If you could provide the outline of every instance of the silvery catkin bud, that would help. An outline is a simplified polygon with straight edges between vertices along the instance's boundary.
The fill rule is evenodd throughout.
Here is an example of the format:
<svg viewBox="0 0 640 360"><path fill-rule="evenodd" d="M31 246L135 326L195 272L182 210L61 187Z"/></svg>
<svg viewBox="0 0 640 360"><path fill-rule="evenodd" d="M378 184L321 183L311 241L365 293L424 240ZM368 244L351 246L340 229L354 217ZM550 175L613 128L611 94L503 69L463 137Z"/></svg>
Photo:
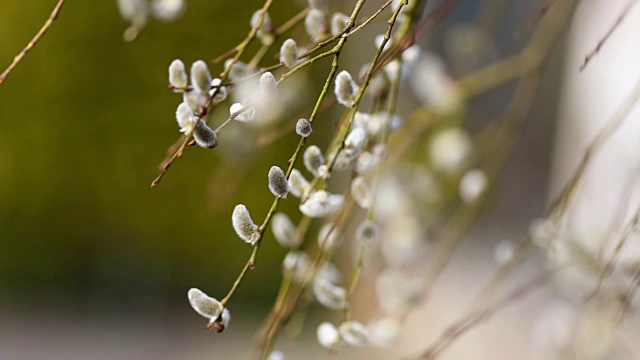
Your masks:
<svg viewBox="0 0 640 360"><path fill-rule="evenodd" d="M277 86L277 82L275 78L271 72L266 72L261 75L259 82L259 87L261 96L263 100L267 99L271 99L275 97L278 93Z"/></svg>
<svg viewBox="0 0 640 360"><path fill-rule="evenodd" d="M184 63L181 60L177 59L170 64L169 69L169 83L173 89L183 89L187 87L188 83L188 78L185 69Z"/></svg>
<svg viewBox="0 0 640 360"><path fill-rule="evenodd" d="M326 35L326 30L325 18L324 14L321 10L315 9L310 9L310 10L305 18L305 28L308 35L315 41L324 38Z"/></svg>
<svg viewBox="0 0 640 360"><path fill-rule="evenodd" d="M336 326L329 322L322 322L317 329L317 339L320 345L326 348L331 349L337 348L341 341L340 334Z"/></svg>
<svg viewBox="0 0 640 360"><path fill-rule="evenodd" d="M300 244L302 237L298 237L296 234L296 228L295 226L288 216L284 213L278 212L273 217L271 226L273 234L278 243L284 247L289 248L297 248Z"/></svg>
<svg viewBox="0 0 640 360"><path fill-rule="evenodd" d="M184 13L185 7L185 0L156 0L151 3L152 9L152 13L155 18L164 21L172 21L176 19Z"/></svg>
<svg viewBox="0 0 640 360"><path fill-rule="evenodd" d="M211 88L209 92L209 96L211 97L215 96L213 99L213 104L217 104L225 100L227 96L227 90L225 86L222 86L222 82L220 78L214 78L211 82Z"/></svg>
<svg viewBox="0 0 640 360"><path fill-rule="evenodd" d="M195 311L202 316L209 319L211 323L219 317L223 310L223 306L219 301L214 298L210 297L200 290L196 288L193 288L188 291L188 297L190 304Z"/></svg>
<svg viewBox="0 0 640 360"><path fill-rule="evenodd" d="M252 106L246 106L239 103L235 103L230 106L230 116L235 116L234 120L242 122L249 122L255 119L255 111Z"/></svg>
<svg viewBox="0 0 640 360"><path fill-rule="evenodd" d="M185 91L183 94L183 101L188 104L192 111L196 113L200 112L206 104L208 97L205 93L201 93L196 91Z"/></svg>
<svg viewBox="0 0 640 360"><path fill-rule="evenodd" d="M373 202L373 192L371 188L363 176L356 176L352 181L350 186L351 190L352 196L356 202L360 207L364 209L368 209L372 206Z"/></svg>
<svg viewBox="0 0 640 360"><path fill-rule="evenodd" d="M257 32L257 36L261 42L264 46L268 46L272 44L274 40L273 29L270 17L268 12L265 12L263 18L262 24ZM255 28L258 22L259 17L262 10L256 10L252 16L250 23L251 27Z"/></svg>
<svg viewBox="0 0 640 360"><path fill-rule="evenodd" d="M298 50L296 42L292 39L287 39L282 45L280 49L280 62L286 67L290 69L296 65L297 60L297 56Z"/></svg>
<svg viewBox="0 0 640 360"><path fill-rule="evenodd" d="M321 11L322 13L326 13L328 10L329 5L328 0L308 0L309 8L314 9Z"/></svg>
<svg viewBox="0 0 640 360"><path fill-rule="evenodd" d="M339 326L339 332L342 339L347 343L353 346L364 346L368 344L369 340L369 332L367 328L362 324L358 322L354 321L346 321Z"/></svg>
<svg viewBox="0 0 640 360"><path fill-rule="evenodd" d="M247 64L241 61L234 62L234 59L228 59L225 61L224 68L228 70L228 78L233 81L236 81L245 77L248 75ZM232 67L229 69L227 68Z"/></svg>
<svg viewBox="0 0 640 360"><path fill-rule="evenodd" d="M341 32L347 27L347 24L350 19L349 16L339 12L337 12L333 14L331 21L331 34L334 36L338 35Z"/></svg>
<svg viewBox="0 0 640 360"><path fill-rule="evenodd" d="M303 196L309 189L310 187L309 183L300 172L299 170L293 169L290 175L289 180L289 187L291 194L299 198Z"/></svg>
<svg viewBox="0 0 640 360"><path fill-rule="evenodd" d="M206 63L202 60L198 60L192 64L191 71L191 83L195 90L201 93L206 93L209 91L212 79L208 68Z"/></svg>
<svg viewBox="0 0 640 360"><path fill-rule="evenodd" d="M353 108L354 104L355 97L358 91L358 86L353 80L351 75L347 70L343 70L336 76L334 88L334 92L339 103L349 108Z"/></svg>
<svg viewBox="0 0 640 360"><path fill-rule="evenodd" d="M289 191L289 184L285 174L281 168L277 166L272 166L268 174L268 186L273 195L280 198L286 198Z"/></svg>
<svg viewBox="0 0 640 360"><path fill-rule="evenodd" d="M345 140L344 144L344 148L350 151L354 155L352 156L357 156L361 152L364 147L366 140L367 135L365 130L361 128L353 128L350 132Z"/></svg>
<svg viewBox="0 0 640 360"><path fill-rule="evenodd" d="M304 118L301 118L297 121L296 126L296 130L295 128L296 133L302 137L307 137L311 134L312 130L312 126L309 120L308 120Z"/></svg>
<svg viewBox="0 0 640 360"><path fill-rule="evenodd" d="M358 227L356 230L356 239L364 244L369 244L376 241L379 233L377 224L371 220L364 220Z"/></svg>
<svg viewBox="0 0 640 360"><path fill-rule="evenodd" d="M321 278L315 278L313 284L312 289L317 301L324 306L330 309L337 310L344 309L347 305L347 290L333 284L325 278L319 277Z"/></svg>
<svg viewBox="0 0 640 360"><path fill-rule="evenodd" d="M259 238L258 227L252 220L249 212L245 205L239 204L234 209L232 216L232 224L234 229L239 237L246 242L254 245Z"/></svg>
<svg viewBox="0 0 640 360"><path fill-rule="evenodd" d="M303 162L306 169L315 176L317 176L319 167L325 164L325 160L322 152L319 147L315 145L310 145L305 151L303 155Z"/></svg>
<svg viewBox="0 0 640 360"><path fill-rule="evenodd" d="M340 208L344 202L344 195L336 194L331 194L324 190L320 190L311 194L304 203L299 206L300 211L305 215L314 218L320 218L332 214Z"/></svg>
<svg viewBox="0 0 640 360"><path fill-rule="evenodd" d="M183 102L177 107L176 114L176 119L182 133L187 133L193 130L194 126L196 126L198 120L196 116L193 115L193 111L187 103Z"/></svg>
<svg viewBox="0 0 640 360"><path fill-rule="evenodd" d="M217 136L216 132L209 128L203 120L199 120L198 124L194 130L193 135L194 139L199 146L210 149L215 148L218 144Z"/></svg>

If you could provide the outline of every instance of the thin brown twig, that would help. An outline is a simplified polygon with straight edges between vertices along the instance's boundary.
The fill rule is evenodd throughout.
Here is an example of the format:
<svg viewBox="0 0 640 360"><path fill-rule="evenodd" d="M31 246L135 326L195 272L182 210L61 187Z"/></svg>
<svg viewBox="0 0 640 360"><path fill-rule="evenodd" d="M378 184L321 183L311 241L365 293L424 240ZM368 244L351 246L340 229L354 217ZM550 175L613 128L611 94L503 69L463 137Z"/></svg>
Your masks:
<svg viewBox="0 0 640 360"><path fill-rule="evenodd" d="M24 57L36 44L49 28L57 18L65 1L66 0L59 0L51 13L46 21L40 29L32 39L19 54L15 56L12 62L2 74L0 74L0 85L4 82L7 77Z"/></svg>
<svg viewBox="0 0 640 360"><path fill-rule="evenodd" d="M556 0L548 0L539 10L534 17L527 22L524 27L518 30L514 33L514 37L517 39L526 33L528 33L532 29L538 25L545 15L553 5Z"/></svg>
<svg viewBox="0 0 640 360"><path fill-rule="evenodd" d="M439 353L440 353L457 338L467 332L471 328L490 319L500 311L520 300L524 299L529 294L545 285L550 278L562 268L556 268L537 275L522 285L517 287L501 298L497 300L490 306L481 311L472 314L456 322L443 331L441 335L435 343L420 356L421 359L435 359Z"/></svg>
<svg viewBox="0 0 640 360"><path fill-rule="evenodd" d="M605 34L597 44L594 49L589 52L585 57L583 62L579 69L580 72L582 72L593 57L597 55L605 43L620 25L630 11L633 6L639 1L635 0L630 0L625 7L614 23Z"/></svg>

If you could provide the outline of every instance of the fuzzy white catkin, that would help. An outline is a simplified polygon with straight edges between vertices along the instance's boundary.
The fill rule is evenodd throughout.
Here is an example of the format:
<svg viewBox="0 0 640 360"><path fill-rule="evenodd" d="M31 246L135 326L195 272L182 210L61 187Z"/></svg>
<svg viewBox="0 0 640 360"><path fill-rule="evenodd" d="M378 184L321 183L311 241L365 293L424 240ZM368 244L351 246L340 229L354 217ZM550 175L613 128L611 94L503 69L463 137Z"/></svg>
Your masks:
<svg viewBox="0 0 640 360"><path fill-rule="evenodd" d="M118 9L123 19L127 20L134 25L141 27L146 23L149 12L149 4L147 0L117 0Z"/></svg>
<svg viewBox="0 0 640 360"><path fill-rule="evenodd" d="M353 157L357 156L363 149L365 145L367 138L366 131L361 128L353 128L350 132L345 140L344 145L345 150L349 150Z"/></svg>
<svg viewBox="0 0 640 360"><path fill-rule="evenodd" d="M327 179L331 176L330 175L329 169L327 165L322 165L318 168L317 173L318 177L319 177L326 180Z"/></svg>
<svg viewBox="0 0 640 360"><path fill-rule="evenodd" d="M312 130L312 126L309 120L308 120L304 118L301 118L297 121L295 130L298 135L302 137L307 137L311 134Z"/></svg>
<svg viewBox="0 0 640 360"><path fill-rule="evenodd" d="M286 39L283 43L280 49L280 62L286 67L290 69L296 65L297 61L297 56L298 50L296 42L292 39Z"/></svg>
<svg viewBox="0 0 640 360"><path fill-rule="evenodd" d="M186 7L184 0L154 0L151 5L152 13L155 18L159 20L166 21L172 21L176 19L181 16L184 12Z"/></svg>
<svg viewBox="0 0 640 360"><path fill-rule="evenodd" d="M362 324L356 321L348 321L343 323L339 325L339 330L341 338L347 343L353 346L366 346L369 342L369 332L367 328Z"/></svg>
<svg viewBox="0 0 640 360"><path fill-rule="evenodd" d="M365 151L358 156L355 167L356 171L359 175L366 175L371 173L378 165L380 160L379 156L377 156L369 152Z"/></svg>
<svg viewBox="0 0 640 360"><path fill-rule="evenodd" d="M340 241L340 235L335 224L331 223L325 223L320 229L318 233L318 244L320 248L327 250L332 248L336 246Z"/></svg>
<svg viewBox="0 0 640 360"><path fill-rule="evenodd" d="M324 38L327 28L325 21L325 17L324 13L320 10L316 9L310 9L305 19L305 28L308 35L315 41Z"/></svg>
<svg viewBox="0 0 640 360"><path fill-rule="evenodd" d="M193 111L187 103L183 102L177 107L176 112L176 119L182 133L187 133L193 130L199 120L193 115Z"/></svg>
<svg viewBox="0 0 640 360"><path fill-rule="evenodd" d="M226 308L224 308L221 315L220 316L220 325L218 332L223 332L226 328L227 330L230 320L231 320L231 316L229 310Z"/></svg>
<svg viewBox="0 0 640 360"><path fill-rule="evenodd" d="M231 67L228 71L228 78L233 81L236 81L245 77L248 75L247 65L243 61L238 61L234 62L234 59L227 59L224 64L224 68L227 69Z"/></svg>
<svg viewBox="0 0 640 360"><path fill-rule="evenodd" d="M267 100L272 99L276 96L278 91L277 88L277 83L275 78L271 72L266 72L261 75L259 82L259 87L261 96L263 100Z"/></svg>
<svg viewBox="0 0 640 360"><path fill-rule="evenodd" d="M267 360L285 360L285 356L283 352L281 351L272 351L268 357Z"/></svg>
<svg viewBox="0 0 640 360"><path fill-rule="evenodd" d="M217 136L216 132L209 128L203 120L200 120L197 125L193 133L193 137L197 144L202 147L210 149L215 148L218 144Z"/></svg>
<svg viewBox="0 0 640 360"><path fill-rule="evenodd" d="M183 101L188 104L192 111L198 114L206 104L208 98L207 94L194 91L187 91L183 93Z"/></svg>
<svg viewBox="0 0 640 360"><path fill-rule="evenodd" d="M432 163L436 170L440 170L448 173L452 173L458 171L471 152L472 148L472 142L467 133L458 127L451 127L440 131L435 135L429 147L429 156Z"/></svg>
<svg viewBox="0 0 640 360"><path fill-rule="evenodd" d="M309 189L310 185L308 181L304 177L299 170L293 169L290 175L289 180L289 189L291 194L299 198L303 196Z"/></svg>
<svg viewBox="0 0 640 360"><path fill-rule="evenodd" d="M374 221L370 220L365 220L359 224L356 230L356 239L364 244L369 244L377 241L379 234L378 226Z"/></svg>
<svg viewBox="0 0 640 360"><path fill-rule="evenodd" d="M239 204L234 209L232 216L232 224L234 229L239 237L246 242L251 244L255 244L259 236L258 231L258 227L252 220L249 212L245 205Z"/></svg>
<svg viewBox="0 0 640 360"><path fill-rule="evenodd" d="M214 298L210 297L200 290L196 288L191 288L188 292L188 297L190 304L195 311L202 316L209 319L211 321L215 321L223 311L223 307L221 303Z"/></svg>
<svg viewBox="0 0 640 360"><path fill-rule="evenodd" d="M313 284L312 289L317 301L324 306L330 309L337 310L344 309L347 305L346 299L347 295L346 289L333 284L325 278L315 278Z"/></svg>
<svg viewBox="0 0 640 360"><path fill-rule="evenodd" d="M360 207L364 209L368 209L372 206L373 202L373 193L370 187L365 178L361 176L356 176L352 181L350 186L353 198Z"/></svg>
<svg viewBox="0 0 640 360"><path fill-rule="evenodd" d="M352 161L353 157L351 153L351 152L346 149L342 149L338 154L333 164L333 168L332 169L336 171L344 171L348 169Z"/></svg>
<svg viewBox="0 0 640 360"><path fill-rule="evenodd" d="M381 34L378 34L374 39L374 44L376 48L376 49L380 49L380 48L385 40L385 35ZM387 41L385 44L383 51L387 51L391 45L391 41Z"/></svg>
<svg viewBox="0 0 640 360"><path fill-rule="evenodd" d="M344 196L337 194L331 194L323 190L320 190L310 195L304 203L299 206L300 211L307 216L314 218L321 218L331 214L338 210L342 205L344 201Z"/></svg>
<svg viewBox="0 0 640 360"><path fill-rule="evenodd" d="M377 319L370 322L367 327L369 329L370 341L373 345L380 347L390 347L396 342L401 329L400 322L394 318L390 317L386 317Z"/></svg>
<svg viewBox="0 0 640 360"><path fill-rule="evenodd" d="M339 332L335 325L329 322L323 322L318 326L316 334L319 344L324 347L329 349L333 349L339 345L341 341Z"/></svg>
<svg viewBox="0 0 640 360"><path fill-rule="evenodd" d="M261 42L264 46L268 46L272 44L274 40L273 29L270 16L268 12L265 12L262 23L260 27L257 32L257 36ZM253 13L250 22L251 28L255 28L257 24L262 10L258 10Z"/></svg>
<svg viewBox="0 0 640 360"><path fill-rule="evenodd" d="M297 283L303 283L305 280L309 271L311 264L308 256L305 252L301 251L290 251L283 260L282 267L283 275L288 276L292 276L293 281Z"/></svg>
<svg viewBox="0 0 640 360"><path fill-rule="evenodd" d="M513 257L516 250L516 245L513 241L507 240L502 240L495 245L493 253L494 260L498 266L503 266L512 260Z"/></svg>
<svg viewBox="0 0 640 360"><path fill-rule="evenodd" d="M255 110L250 106L245 106L240 103L235 103L230 106L230 117L235 115L234 120L241 122L249 122L255 120Z"/></svg>
<svg viewBox="0 0 640 360"><path fill-rule="evenodd" d="M279 198L286 198L289 191L289 185L288 181L284 172L280 167L276 166L272 166L269 171L268 176L268 186L273 195Z"/></svg>
<svg viewBox="0 0 640 360"><path fill-rule="evenodd" d="M288 216L284 213L279 212L273 216L271 225L272 231L277 242L282 246L286 248L296 248L300 245L300 241L297 239L295 226Z"/></svg>
<svg viewBox="0 0 640 360"><path fill-rule="evenodd" d="M268 12L265 12L262 23L260 29L264 31L268 31L268 30L271 26L271 20L270 16ZM251 27L255 27L257 25L260 14L262 10L260 9L261 10L256 10L252 15L250 22Z"/></svg>
<svg viewBox="0 0 640 360"><path fill-rule="evenodd" d="M310 145L305 151L303 155L303 162L306 169L315 176L317 176L319 167L325 164L325 160L322 152L319 147L315 145Z"/></svg>
<svg viewBox="0 0 640 360"><path fill-rule="evenodd" d="M347 24L350 19L349 16L339 12L337 12L333 14L331 21L331 32L332 36L336 36L337 35L347 27Z"/></svg>
<svg viewBox="0 0 640 360"><path fill-rule="evenodd" d="M327 13L329 6L329 1L327 0L308 0L308 4L311 9L315 9L320 11L323 13Z"/></svg>
<svg viewBox="0 0 640 360"><path fill-rule="evenodd" d="M211 80L211 88L209 92L209 96L214 98L213 99L213 104L217 104L225 100L227 96L227 90L225 86L222 86L222 82L220 78L215 78Z"/></svg>
<svg viewBox="0 0 640 360"><path fill-rule="evenodd" d="M459 188L459 194L462 201L466 204L470 204L475 202L486 190L488 186L489 181L487 176L485 172L479 169L472 169L465 173L460 181Z"/></svg>
<svg viewBox="0 0 640 360"><path fill-rule="evenodd" d="M169 83L173 88L178 89L183 89L187 87L188 83L188 76L187 76L184 63L181 60L177 59L170 64L169 69Z"/></svg>
<svg viewBox="0 0 640 360"><path fill-rule="evenodd" d="M336 98L338 102L346 107L351 108L354 106L354 102L356 94L358 90L357 84L353 80L351 74L347 71L343 69L336 77L334 85L334 91Z"/></svg>
<svg viewBox="0 0 640 360"><path fill-rule="evenodd" d="M207 65L204 61L198 60L192 64L190 72L191 78L191 83L194 89L198 92L202 93L206 93L209 91L212 79Z"/></svg>

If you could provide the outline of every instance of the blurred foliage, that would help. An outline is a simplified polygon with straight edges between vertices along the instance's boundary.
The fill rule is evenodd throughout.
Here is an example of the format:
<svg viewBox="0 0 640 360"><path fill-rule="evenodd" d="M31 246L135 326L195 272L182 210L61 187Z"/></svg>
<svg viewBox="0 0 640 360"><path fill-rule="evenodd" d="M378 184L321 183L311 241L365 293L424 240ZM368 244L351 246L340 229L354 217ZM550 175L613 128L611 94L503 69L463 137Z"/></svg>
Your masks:
<svg viewBox="0 0 640 360"><path fill-rule="evenodd" d="M135 43L125 43L121 36L127 25L118 14L115 0L105 1L68 1L49 32L0 87L0 120L4 126L0 136L0 303L44 296L61 303L135 305L140 299L186 297L186 290L193 285L220 296L226 292L252 250L234 235L229 219L235 203L246 202L257 223L262 220L272 200L266 185L266 172L272 164L284 166L298 139L290 135L251 157L252 167L241 174L220 163L220 151L189 148L185 156L175 164L157 189L148 187L167 148L179 137L173 111L182 98L166 89L168 64L177 57L189 64L198 58L209 60L237 44L249 30L248 18L263 2L259 0L242 2L189 0L186 13L174 23L151 22ZM32 37L56 3L52 0L12 0L3 2L0 13L0 62L3 69ZM279 264L284 252L273 242L269 233L257 267L240 289L238 298L271 300L280 278ZM299 10L299 5L278 6L271 15L277 25ZM220 65L211 67L213 74L222 71ZM295 205L292 200L280 206L286 208Z"/></svg>

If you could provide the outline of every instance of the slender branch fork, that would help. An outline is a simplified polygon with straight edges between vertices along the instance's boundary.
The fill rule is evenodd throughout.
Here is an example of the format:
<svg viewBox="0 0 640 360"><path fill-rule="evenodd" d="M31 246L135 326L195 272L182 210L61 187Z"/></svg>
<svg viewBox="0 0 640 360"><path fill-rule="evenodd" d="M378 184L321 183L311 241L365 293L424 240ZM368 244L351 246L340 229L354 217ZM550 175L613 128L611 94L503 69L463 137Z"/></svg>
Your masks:
<svg viewBox="0 0 640 360"><path fill-rule="evenodd" d="M58 17L63 5L65 2L65 0L59 0L51 13L48 18L40 29L32 39L19 54L15 56L11 64L0 75L0 85L3 84L6 79L9 75L14 69L22 60L25 56L38 42Z"/></svg>

